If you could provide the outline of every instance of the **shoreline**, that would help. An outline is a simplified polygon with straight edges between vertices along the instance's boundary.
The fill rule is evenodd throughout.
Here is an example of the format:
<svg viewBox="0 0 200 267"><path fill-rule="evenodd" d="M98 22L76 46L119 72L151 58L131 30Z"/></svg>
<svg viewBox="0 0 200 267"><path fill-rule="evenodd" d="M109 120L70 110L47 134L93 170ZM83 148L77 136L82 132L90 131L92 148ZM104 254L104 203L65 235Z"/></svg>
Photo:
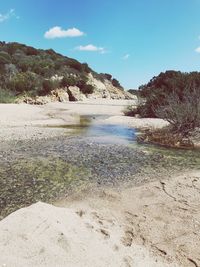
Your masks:
<svg viewBox="0 0 200 267"><path fill-rule="evenodd" d="M163 128L167 123L159 119L142 119L123 116L123 110L130 102L130 100L102 100L89 101L62 103L54 102L56 103L50 103L43 106L39 106L24 104L0 104L0 140L18 140L31 139L35 140L45 138L43 139L54 137L64 136L70 134L70 130L59 128L56 126L73 125L80 124L80 116L84 116L88 115L93 116L107 116L110 118L104 119L98 119L98 123L111 125L116 124L127 125L125 126L139 129L152 128Z"/></svg>

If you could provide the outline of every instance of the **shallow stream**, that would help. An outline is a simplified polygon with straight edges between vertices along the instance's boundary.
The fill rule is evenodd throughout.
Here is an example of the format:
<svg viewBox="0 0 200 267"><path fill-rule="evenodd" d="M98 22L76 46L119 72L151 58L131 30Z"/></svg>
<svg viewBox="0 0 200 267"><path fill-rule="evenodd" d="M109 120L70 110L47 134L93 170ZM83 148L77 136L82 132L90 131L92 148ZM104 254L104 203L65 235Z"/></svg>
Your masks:
<svg viewBox="0 0 200 267"><path fill-rule="evenodd" d="M108 125L100 122L107 117L91 116L85 116L80 118L80 123L77 125L68 125L63 127L72 129L74 133L70 136L35 141L31 140L3 142L0 146L0 214L1 219L18 208L40 201L52 203L62 197L68 197L75 192L79 193L83 190L87 190L91 186L99 187L106 186L137 185L153 180L158 179L188 170L200 169L200 151L167 149L162 147L138 145L136 141L137 130L121 125Z"/></svg>

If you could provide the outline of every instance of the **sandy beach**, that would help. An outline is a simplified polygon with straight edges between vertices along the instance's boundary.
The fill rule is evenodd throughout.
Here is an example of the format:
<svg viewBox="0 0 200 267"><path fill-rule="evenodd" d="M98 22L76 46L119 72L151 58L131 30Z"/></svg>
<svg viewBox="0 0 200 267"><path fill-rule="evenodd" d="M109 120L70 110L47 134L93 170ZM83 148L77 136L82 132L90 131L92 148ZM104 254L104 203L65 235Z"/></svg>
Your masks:
<svg viewBox="0 0 200 267"><path fill-rule="evenodd" d="M162 174L151 162L153 172L146 172L144 182L138 185L129 183L119 184L115 187L102 185L98 187L92 186L74 194L69 198L63 198L53 203L54 205L38 202L30 206L16 211L0 221L0 267L24 267L31 266L66 267L99 266L112 267L118 266L127 267L173 267L200 266L200 237L199 232L200 228L199 197L200 183L199 185L200 172L196 170L166 172ZM113 100L96 100L79 103L53 103L42 106L33 106L22 104L18 105L12 104L0 105L0 140L9 142L15 140L30 140L33 144L43 140L70 135L70 129L51 126L69 125L76 125L80 120L80 115L90 115L96 119L99 115L106 116L100 118L96 123L105 124L118 124L140 129L147 128L161 128L168 124L160 119L146 119L132 118L123 116L123 109L128 105L133 103L129 101ZM85 151L91 143L79 148ZM123 148L125 152L129 151L133 148ZM148 152L143 151L141 155L145 156ZM156 158L151 160L156 163ZM116 150L120 152L120 146ZM72 157L74 152L70 150ZM138 176L143 175L142 171ZM90 158L94 158L93 153Z"/></svg>

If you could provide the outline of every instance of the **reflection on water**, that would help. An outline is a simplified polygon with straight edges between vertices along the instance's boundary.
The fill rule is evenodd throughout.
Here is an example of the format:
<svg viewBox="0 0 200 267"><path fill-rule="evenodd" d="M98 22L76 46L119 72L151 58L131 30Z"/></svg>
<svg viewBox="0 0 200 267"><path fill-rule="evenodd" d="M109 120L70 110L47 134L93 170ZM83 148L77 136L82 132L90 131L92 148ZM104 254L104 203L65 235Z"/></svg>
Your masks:
<svg viewBox="0 0 200 267"><path fill-rule="evenodd" d="M73 129L75 134L78 134L86 137L93 142L113 144L113 143L120 144L125 144L131 147L137 147L137 149L141 150L149 154L153 154L158 153L176 164L180 165L187 168L194 168L200 169L200 151L191 149L192 150L187 150L175 148L169 148L157 145L145 144L138 144L136 140L138 132L136 129L128 127L124 125L116 125L99 123L99 119L105 119L109 117L100 115L98 116L80 116L80 123L76 125L69 125L64 127L68 128Z"/></svg>
<svg viewBox="0 0 200 267"><path fill-rule="evenodd" d="M61 126L72 130L74 134L79 134L82 136L89 137L93 141L99 142L102 143L122 143L131 144L136 142L136 130L133 128L128 127L123 125L101 124L98 119L104 119L108 117L109 116L104 116L98 115L100 116L80 116L80 123L78 124Z"/></svg>
<svg viewBox="0 0 200 267"><path fill-rule="evenodd" d="M96 125L94 124L89 127L88 127L86 132L84 134L89 137L90 137L99 142L118 143L135 143L136 141L136 131L134 128L130 128L122 125L110 125L104 124Z"/></svg>

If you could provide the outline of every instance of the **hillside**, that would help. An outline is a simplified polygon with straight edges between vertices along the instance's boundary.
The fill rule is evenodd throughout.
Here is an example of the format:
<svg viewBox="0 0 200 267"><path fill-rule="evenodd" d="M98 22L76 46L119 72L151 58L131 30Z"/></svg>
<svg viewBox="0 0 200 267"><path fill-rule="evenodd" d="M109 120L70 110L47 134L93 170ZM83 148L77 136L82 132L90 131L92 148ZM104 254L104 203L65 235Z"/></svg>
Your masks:
<svg viewBox="0 0 200 267"><path fill-rule="evenodd" d="M8 102L16 97L22 101L32 103L36 102L40 103L51 101L71 101L82 100L87 97L92 98L125 99L131 98L131 95L125 91L118 81L109 74L98 74L89 67L87 63L81 63L76 60L57 53L53 49L44 50L35 48L14 42L10 43L0 42L0 102ZM40 96L40 100L38 100L38 96Z"/></svg>

